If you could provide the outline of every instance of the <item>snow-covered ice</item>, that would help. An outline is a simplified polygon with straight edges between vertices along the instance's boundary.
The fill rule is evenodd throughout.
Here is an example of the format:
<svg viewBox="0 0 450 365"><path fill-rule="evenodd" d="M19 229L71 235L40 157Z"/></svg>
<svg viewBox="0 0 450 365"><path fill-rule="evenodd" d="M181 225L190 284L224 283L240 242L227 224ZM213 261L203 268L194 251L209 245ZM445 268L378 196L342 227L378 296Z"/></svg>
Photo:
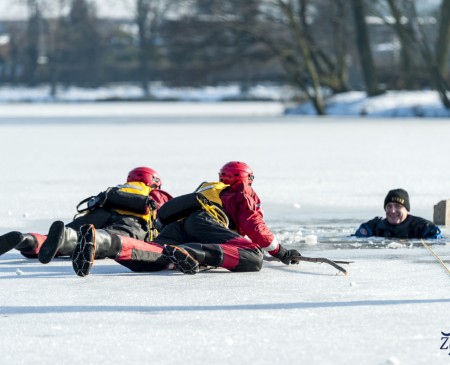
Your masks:
<svg viewBox="0 0 450 365"><path fill-rule="evenodd" d="M111 260L96 261L92 275L86 278L75 277L69 260L61 260L45 265L21 258L16 254L8 254L0 259L0 288L2 292L0 314L2 329L0 346L3 364L94 364L153 363L157 364L202 363L209 361L219 364L384 364L392 357L398 358L401 364L448 364L448 351L441 350L441 331L448 331L448 310L450 302L447 274L426 251L419 249L403 250L342 250L321 252L323 256L354 260L348 277L336 275L336 270L324 264L310 264L288 267L268 261L260 273L234 274L223 271L201 273L193 277L177 273L133 274ZM435 251L448 261L450 257L448 246ZM18 276L13 272L18 265L24 275Z"/></svg>
<svg viewBox="0 0 450 365"><path fill-rule="evenodd" d="M303 263L288 267L276 262L266 261L261 272L240 274L217 270L187 276L174 272L143 274L132 273L112 260L97 260L89 277L81 278L74 275L70 260L58 259L46 266L24 258L15 250L0 257L0 348L2 364L167 364L212 362L219 364L448 364L450 349L439 349L443 344L441 332L450 333L448 310L450 304L449 275L430 252L418 243L397 245L378 239L363 242L349 237L360 223L382 213L382 202L388 189L402 187L410 192L412 213L432 219L433 204L450 197L448 164L450 124L441 119L363 119L288 117L252 114L248 111L220 117L220 110L182 117L182 104L177 105L176 115L146 114L111 114L107 104L96 104L88 114L81 103L77 116L58 115L53 105L39 105L38 111L47 117L31 116L23 105L22 115L0 114L0 190L0 234L15 230L45 233L54 219L70 220L79 201L105 188L122 182L130 169L139 165L150 165L160 172L165 189L175 195L192 191L201 181L215 179L219 166L234 159L247 161L255 171L255 188L262 198L268 223L282 242L299 248L304 255L354 261L349 268L350 276L337 275L334 268L325 264ZM445 238L432 248L450 267L450 246ZM306 245L307 236L315 236L318 244ZM214 105L225 112L230 104Z"/></svg>

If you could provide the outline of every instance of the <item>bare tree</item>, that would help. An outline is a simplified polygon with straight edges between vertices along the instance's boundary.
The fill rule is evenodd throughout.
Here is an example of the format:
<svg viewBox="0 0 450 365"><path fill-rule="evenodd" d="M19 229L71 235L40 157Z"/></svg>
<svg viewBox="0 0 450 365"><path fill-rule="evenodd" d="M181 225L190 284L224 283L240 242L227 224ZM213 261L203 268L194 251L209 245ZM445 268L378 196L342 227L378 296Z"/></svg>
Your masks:
<svg viewBox="0 0 450 365"><path fill-rule="evenodd" d="M309 47L308 40L305 29L306 19L305 20L306 8L306 2L302 1L298 3L299 7L293 6L287 2L281 1L277 1L278 5L286 18L289 29L293 34L295 51L300 57L300 59L294 57L294 52L284 58L285 69L294 77L294 79L313 103L319 116L325 114L325 108L322 94L322 90L319 76L319 72L314 61L312 53ZM275 43L272 43L272 47L276 47ZM300 17L297 16L299 10Z"/></svg>
<svg viewBox="0 0 450 365"><path fill-rule="evenodd" d="M415 52L411 39L413 36L413 30L411 26L411 22L407 21L410 17L405 8L400 8L398 1L394 0L387 0L390 11L394 19L393 27L400 44L400 58L399 73L400 73L403 86L407 89L412 89L415 80L414 73L414 67L413 56Z"/></svg>
<svg viewBox="0 0 450 365"><path fill-rule="evenodd" d="M450 100L447 94L450 88L439 68L436 61L435 54L431 48L430 43L420 22L414 2L412 4L412 10L414 15L412 21L413 21L414 37L413 41L416 42L421 52L423 58L427 66L428 71L430 75L431 83L438 93L444 106L448 109L450 109Z"/></svg>
<svg viewBox="0 0 450 365"><path fill-rule="evenodd" d="M437 67L442 77L446 80L448 73L449 56L450 48L450 0L442 0L439 13L440 13L440 16L438 28L438 34L436 42L435 51L435 56Z"/></svg>
<svg viewBox="0 0 450 365"><path fill-rule="evenodd" d="M189 13L182 17L167 24L164 28L164 39L168 40L169 56L172 63L172 72L180 82L194 84L207 83L211 85L226 81L239 83L241 90L241 96L246 97L251 84L262 75L267 78L271 76L267 73L279 71L263 69L262 65L270 61L269 52L263 48L247 30L252 28L258 8L259 0L248 0L244 2L236 0L201 0L197 0L190 9Z"/></svg>
<svg viewBox="0 0 450 365"><path fill-rule="evenodd" d="M54 98L57 94L57 86L60 81L60 73L62 58L62 54L64 47L63 29L65 24L65 13L64 11L68 4L68 0L59 0L56 2L53 0L45 4L46 13L50 15L46 20L46 25L47 45L46 43L47 53L48 77L50 85L50 95Z"/></svg>
<svg viewBox="0 0 450 365"><path fill-rule="evenodd" d="M149 73L150 68L150 64L156 56L155 47L161 26L171 8L178 2L173 0L136 0L135 20L138 27L139 43L139 58L141 82L142 88L146 97L150 97L150 89L149 84L151 77Z"/></svg>
<svg viewBox="0 0 450 365"><path fill-rule="evenodd" d="M4 26L4 30L8 33L7 37L7 43L4 48L3 65L3 72L2 81L8 82L15 85L19 82L19 70L22 63L23 44L26 43L26 34L23 34L22 30L17 25L9 24Z"/></svg>
<svg viewBox="0 0 450 365"><path fill-rule="evenodd" d="M348 26L349 8L345 0L291 0L253 0L249 1L227 0L202 0L197 2L197 7L191 15L190 23L184 22L183 40L179 40L178 44L187 39L192 39L190 48L185 47L188 53L185 64L195 64L200 72L202 67L209 67L203 73L218 72L222 75L233 69L247 70L246 75L235 73L248 82L241 82L243 93L249 83L251 74L256 75L256 70L264 70L264 61L268 67L260 74L269 79L269 71L274 72L270 76L277 80L286 80L301 90L303 96L311 101L318 114L325 114L323 90L332 90L333 93L347 91L347 71L346 52L348 40Z"/></svg>
<svg viewBox="0 0 450 365"><path fill-rule="evenodd" d="M86 0L71 0L69 13L62 29L61 36L61 44L65 46L61 53L61 61L62 75L66 80L80 85L89 86L98 86L101 79L101 49L100 36L98 28L98 21L95 8L91 3Z"/></svg>
<svg viewBox="0 0 450 365"><path fill-rule="evenodd" d="M377 74L373 59L371 46L366 21L366 13L364 5L364 0L352 0L352 5L354 17L356 38L357 47L359 55L361 67L367 90L368 96L375 96L381 94L382 90L379 88Z"/></svg>
<svg viewBox="0 0 450 365"><path fill-rule="evenodd" d="M148 28L148 24L150 12L150 1L146 0L137 0L136 5L136 22L138 27L139 37L139 60L141 76L141 80L142 88L146 97L150 96L149 85L149 75L148 68L149 70L150 53L150 44L149 40L150 36Z"/></svg>
<svg viewBox="0 0 450 365"><path fill-rule="evenodd" d="M270 46L279 58L281 63L293 82L300 87L315 107L318 114L325 114L324 102L322 92L323 88L329 88L333 93L347 91L347 74L346 55L348 39L348 4L344 1L317 1L301 0L293 1L273 0L275 12L267 8L271 13L265 12L265 21L263 31L259 33L261 40ZM270 28L277 29L284 28L284 32L278 33L271 32ZM280 17L275 16L279 11Z"/></svg>
<svg viewBox="0 0 450 365"><path fill-rule="evenodd" d="M42 21L39 6L37 0L28 0L27 3L28 9L27 32L27 46L26 50L27 58L26 66L27 74L27 82L29 86L34 86L36 83L36 74L38 65L39 47L39 37L40 39Z"/></svg>
<svg viewBox="0 0 450 365"><path fill-rule="evenodd" d="M444 106L448 106L448 99L446 90L448 90L448 84L446 80L448 60L448 44L450 39L448 34L450 17L448 12L449 0L443 0L440 7L441 16L437 26L434 25L425 14L419 14L416 8L416 0L410 0L398 1L394 0L384 0L377 3L382 6L384 2L388 5L388 10L395 22L384 22L393 28L401 46L400 51L400 64L398 65L403 85L408 89L412 88L421 75L424 80L438 91ZM437 27L437 36L435 42L432 41L435 31Z"/></svg>
<svg viewBox="0 0 450 365"><path fill-rule="evenodd" d="M256 40L265 46L275 60L276 59L286 74L289 81L298 87L314 106L318 114L325 114L324 98L322 92L325 87L337 92L347 91L346 79L347 75L345 57L347 30L345 25L347 8L344 1L339 1L279 0L251 1L252 7L246 6L248 2L242 2L238 5L229 1L230 9L235 10L228 14L226 19L227 26L246 31Z"/></svg>

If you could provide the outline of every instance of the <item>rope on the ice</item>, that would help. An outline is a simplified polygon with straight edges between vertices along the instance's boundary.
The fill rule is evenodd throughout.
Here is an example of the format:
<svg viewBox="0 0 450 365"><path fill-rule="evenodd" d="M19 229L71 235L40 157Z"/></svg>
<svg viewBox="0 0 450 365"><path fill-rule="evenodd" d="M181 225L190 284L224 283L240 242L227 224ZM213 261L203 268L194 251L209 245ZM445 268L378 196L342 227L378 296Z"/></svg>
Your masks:
<svg viewBox="0 0 450 365"><path fill-rule="evenodd" d="M448 273L450 274L450 270L449 269L442 260L431 248L431 247L424 242L422 238L421 240L421 243L435 256Z"/></svg>

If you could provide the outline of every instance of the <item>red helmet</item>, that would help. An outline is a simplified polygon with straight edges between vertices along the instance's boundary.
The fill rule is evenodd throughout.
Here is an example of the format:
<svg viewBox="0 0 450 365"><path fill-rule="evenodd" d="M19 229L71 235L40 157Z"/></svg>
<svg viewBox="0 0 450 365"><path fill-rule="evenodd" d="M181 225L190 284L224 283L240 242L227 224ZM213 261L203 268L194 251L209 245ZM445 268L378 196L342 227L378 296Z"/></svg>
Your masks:
<svg viewBox="0 0 450 365"><path fill-rule="evenodd" d="M163 185L160 177L158 173L154 170L148 167L137 167L130 171L127 178L127 182L143 182L148 186L154 188L159 188Z"/></svg>
<svg viewBox="0 0 450 365"><path fill-rule="evenodd" d="M249 165L243 162L235 161L231 161L226 164L220 169L219 174L219 180L226 184L233 184L234 182L241 181L246 184L251 185L254 179L253 172Z"/></svg>

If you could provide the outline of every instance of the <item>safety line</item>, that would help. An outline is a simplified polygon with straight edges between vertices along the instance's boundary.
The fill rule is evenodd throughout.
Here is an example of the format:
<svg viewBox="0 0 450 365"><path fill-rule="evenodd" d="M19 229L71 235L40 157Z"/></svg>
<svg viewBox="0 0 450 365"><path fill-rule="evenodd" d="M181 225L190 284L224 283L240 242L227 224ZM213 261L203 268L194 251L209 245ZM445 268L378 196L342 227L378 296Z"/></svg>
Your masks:
<svg viewBox="0 0 450 365"><path fill-rule="evenodd" d="M442 260L431 248L431 247L424 242L422 238L421 241L421 243L436 257L441 264L446 270L450 275L450 270L445 264Z"/></svg>

